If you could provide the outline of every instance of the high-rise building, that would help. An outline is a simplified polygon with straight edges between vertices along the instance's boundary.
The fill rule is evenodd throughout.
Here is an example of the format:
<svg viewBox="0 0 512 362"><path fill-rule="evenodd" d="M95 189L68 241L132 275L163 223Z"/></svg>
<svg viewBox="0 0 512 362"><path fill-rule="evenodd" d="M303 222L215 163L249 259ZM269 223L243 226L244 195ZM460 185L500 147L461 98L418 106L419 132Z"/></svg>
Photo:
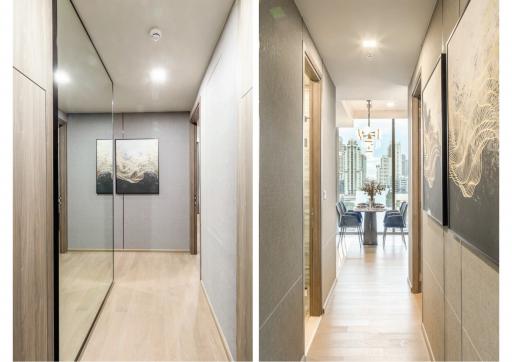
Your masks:
<svg viewBox="0 0 512 362"><path fill-rule="evenodd" d="M403 154L401 155L402 171L402 175L406 177L408 177L409 168L408 165L408 160L405 154Z"/></svg>
<svg viewBox="0 0 512 362"><path fill-rule="evenodd" d="M355 195L361 188L366 176L366 156L361 151L360 145L357 141L352 139L345 145L343 157L343 173L344 187L343 194L348 195Z"/></svg>

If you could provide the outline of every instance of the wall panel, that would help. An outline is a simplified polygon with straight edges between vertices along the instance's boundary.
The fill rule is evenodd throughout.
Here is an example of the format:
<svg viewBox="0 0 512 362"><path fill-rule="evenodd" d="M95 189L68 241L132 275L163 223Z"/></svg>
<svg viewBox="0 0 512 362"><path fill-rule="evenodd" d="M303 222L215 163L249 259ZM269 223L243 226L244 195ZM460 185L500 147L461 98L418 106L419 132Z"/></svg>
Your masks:
<svg viewBox="0 0 512 362"><path fill-rule="evenodd" d="M487 264L456 238L448 228L443 228L424 215L422 221L423 287L423 324L436 359L441 360L497 360L499 356L499 313L498 309L499 289L498 285L499 273L494 266ZM431 20L430 26L427 32L416 69L409 86L409 95L413 94L416 84L416 74L420 72L423 85L444 48L443 47L467 5L468 0L439 0ZM438 281L438 288L434 287L434 281ZM414 104L410 98L409 104Z"/></svg>
<svg viewBox="0 0 512 362"><path fill-rule="evenodd" d="M14 360L45 359L48 354L47 337L48 319L47 312L48 308L47 295L48 282L46 277L48 268L47 261L47 232L51 225L46 224L46 208L47 204L46 181L47 164L46 155L46 95L44 90L16 70L13 77L14 85L14 192L14 274Z"/></svg>
<svg viewBox="0 0 512 362"><path fill-rule="evenodd" d="M14 326L14 360L34 359L39 360L53 360L53 354L53 100L52 0L15 0L13 4L13 59L14 71L13 75L14 121L14 207L13 214L14 228L13 243L14 261L13 265L14 291L13 300Z"/></svg>
<svg viewBox="0 0 512 362"><path fill-rule="evenodd" d="M335 280L336 251L335 238L336 233L335 136L335 88L297 8L293 0L270 0L260 2L260 209L260 360L298 360L304 356L304 342L303 275L303 186L302 182L303 130L303 60L305 51L321 77L322 96L321 113L321 191L326 194L321 200L322 226L321 246L322 250L322 301L325 302Z"/></svg>

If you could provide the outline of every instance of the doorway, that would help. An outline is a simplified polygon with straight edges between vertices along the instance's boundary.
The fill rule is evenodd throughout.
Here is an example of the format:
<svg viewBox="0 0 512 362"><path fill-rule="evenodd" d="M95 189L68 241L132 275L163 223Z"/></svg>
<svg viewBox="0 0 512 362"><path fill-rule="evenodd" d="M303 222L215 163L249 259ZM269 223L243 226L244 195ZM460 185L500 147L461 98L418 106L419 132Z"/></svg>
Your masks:
<svg viewBox="0 0 512 362"><path fill-rule="evenodd" d="M415 88L411 96L411 123L410 127L411 157L411 201L411 217L409 261L409 282L412 293L421 293L422 289L421 282L422 276L422 242L421 238L422 234L421 229L422 201L422 139L421 135L422 125L421 114L422 116L421 82L420 75L418 74Z"/></svg>
<svg viewBox="0 0 512 362"><path fill-rule="evenodd" d="M303 240L304 306L304 316L306 324L310 317L319 316L323 313L321 291L321 192L320 187L321 153L321 77L306 54L304 60L303 91Z"/></svg>

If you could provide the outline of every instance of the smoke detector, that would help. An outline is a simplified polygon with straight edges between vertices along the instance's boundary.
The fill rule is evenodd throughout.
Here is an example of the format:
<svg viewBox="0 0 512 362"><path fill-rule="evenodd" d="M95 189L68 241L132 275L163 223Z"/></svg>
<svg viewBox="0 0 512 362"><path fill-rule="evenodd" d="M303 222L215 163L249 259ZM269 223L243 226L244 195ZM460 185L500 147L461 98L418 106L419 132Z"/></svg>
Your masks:
<svg viewBox="0 0 512 362"><path fill-rule="evenodd" d="M149 32L149 35L153 41L158 42L162 36L162 32L160 29L155 27L156 28L152 28Z"/></svg>

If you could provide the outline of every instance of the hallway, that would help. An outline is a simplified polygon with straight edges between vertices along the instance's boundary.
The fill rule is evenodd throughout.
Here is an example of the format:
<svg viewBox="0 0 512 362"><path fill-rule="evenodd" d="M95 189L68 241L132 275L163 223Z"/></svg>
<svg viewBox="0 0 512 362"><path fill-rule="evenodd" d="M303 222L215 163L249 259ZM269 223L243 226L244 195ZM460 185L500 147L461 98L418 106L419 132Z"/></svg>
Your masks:
<svg viewBox="0 0 512 362"><path fill-rule="evenodd" d="M421 329L421 294L411 295L407 282L407 252L402 243L399 235L387 237L385 251L382 247L382 237L379 235L379 247L364 247L362 255L355 235L346 238L348 252L338 276L338 280L335 286L316 335L308 352L307 359L311 361L330 360L393 361L423 361L430 360Z"/></svg>
<svg viewBox="0 0 512 362"><path fill-rule="evenodd" d="M227 356L199 280L199 257L184 253L153 252L117 252L115 256L115 283L82 355L80 360L227 360Z"/></svg>

